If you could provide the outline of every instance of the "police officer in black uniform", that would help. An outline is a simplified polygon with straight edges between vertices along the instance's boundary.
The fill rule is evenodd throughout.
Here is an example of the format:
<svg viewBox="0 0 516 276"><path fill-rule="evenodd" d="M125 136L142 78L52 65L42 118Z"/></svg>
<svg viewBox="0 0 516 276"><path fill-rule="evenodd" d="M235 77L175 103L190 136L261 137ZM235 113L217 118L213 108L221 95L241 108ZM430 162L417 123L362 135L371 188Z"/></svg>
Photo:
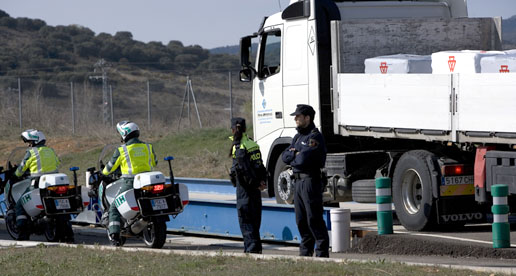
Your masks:
<svg viewBox="0 0 516 276"><path fill-rule="evenodd" d="M265 182L266 178L266 170L263 164L259 147L256 143L247 136L245 120L238 117L231 120L231 127L233 135L231 138L233 142L231 148L230 155L233 159L233 163L230 174L231 180L236 189L237 197L237 208L240 227L244 241L244 253L262 253L262 246L260 236L261 215L262 209L261 192L266 186Z"/></svg>
<svg viewBox="0 0 516 276"><path fill-rule="evenodd" d="M315 113L314 109L310 105L298 104L295 112L290 115L295 117L298 134L295 135L290 146L282 153L282 160L287 164L291 165L293 169L295 192L294 201L296 217L296 221L301 236L300 253L301 256L312 256L314 252L314 245L316 245L315 253L317 257L329 257L329 239L326 225L323 219L323 207L322 194L321 171L325 164L327 151L323 136L315 126L313 121Z"/></svg>

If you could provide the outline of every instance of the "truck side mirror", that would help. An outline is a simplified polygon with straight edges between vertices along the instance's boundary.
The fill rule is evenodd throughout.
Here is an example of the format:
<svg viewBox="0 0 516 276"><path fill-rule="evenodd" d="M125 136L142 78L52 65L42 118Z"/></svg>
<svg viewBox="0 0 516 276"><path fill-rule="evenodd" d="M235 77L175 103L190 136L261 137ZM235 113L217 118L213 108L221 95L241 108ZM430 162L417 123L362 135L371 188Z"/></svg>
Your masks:
<svg viewBox="0 0 516 276"><path fill-rule="evenodd" d="M240 39L240 64L243 68L244 67L250 66L250 62L251 46L252 48L251 42L252 36L247 36Z"/></svg>
<svg viewBox="0 0 516 276"><path fill-rule="evenodd" d="M246 67L240 71L240 81L243 82L250 82L254 79L256 75L256 71L251 67Z"/></svg>

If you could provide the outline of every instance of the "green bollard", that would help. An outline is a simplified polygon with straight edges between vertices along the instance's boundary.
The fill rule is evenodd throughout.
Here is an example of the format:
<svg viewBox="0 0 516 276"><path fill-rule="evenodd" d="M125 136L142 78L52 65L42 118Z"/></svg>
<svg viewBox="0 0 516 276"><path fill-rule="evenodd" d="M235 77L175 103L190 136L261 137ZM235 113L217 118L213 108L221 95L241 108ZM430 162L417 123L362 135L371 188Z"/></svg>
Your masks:
<svg viewBox="0 0 516 276"><path fill-rule="evenodd" d="M389 234L393 234L393 226L392 203L391 186L391 182L390 178L384 177L375 179L376 194L377 212L378 234L381 235Z"/></svg>
<svg viewBox="0 0 516 276"><path fill-rule="evenodd" d="M493 199L493 204L492 208L493 218L492 230L493 234L493 248L510 248L510 225L508 222L508 218L509 208L507 199L508 193L508 186L503 184L498 185L493 185L491 188L491 192Z"/></svg>

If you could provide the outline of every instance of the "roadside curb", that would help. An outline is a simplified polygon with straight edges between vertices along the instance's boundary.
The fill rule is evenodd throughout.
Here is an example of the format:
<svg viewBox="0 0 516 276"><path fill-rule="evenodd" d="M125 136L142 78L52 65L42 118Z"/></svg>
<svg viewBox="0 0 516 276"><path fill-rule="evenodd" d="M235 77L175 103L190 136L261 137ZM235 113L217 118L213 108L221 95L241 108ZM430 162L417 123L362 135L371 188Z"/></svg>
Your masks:
<svg viewBox="0 0 516 276"><path fill-rule="evenodd" d="M502 267L492 266L476 267L460 265L444 264L434 264L414 262L405 262L386 260L380 257L376 260L368 259L352 259L344 258L340 259L334 258L319 258L296 256L287 255L259 254L252 254L233 252L225 252L178 250L167 250L147 248L140 248L118 247L98 245L65 244L59 243L22 241L0 240L0 249L11 248L31 248L45 246L54 247L82 248L109 251L114 251L118 250L126 252L144 252L160 254L190 256L217 257L232 257L249 258L255 260L289 260L297 262L302 261L322 262L345 263L361 263L380 262L399 263L404 265L413 266L439 267L453 269L468 270L478 272L512 274L516 274L516 267Z"/></svg>

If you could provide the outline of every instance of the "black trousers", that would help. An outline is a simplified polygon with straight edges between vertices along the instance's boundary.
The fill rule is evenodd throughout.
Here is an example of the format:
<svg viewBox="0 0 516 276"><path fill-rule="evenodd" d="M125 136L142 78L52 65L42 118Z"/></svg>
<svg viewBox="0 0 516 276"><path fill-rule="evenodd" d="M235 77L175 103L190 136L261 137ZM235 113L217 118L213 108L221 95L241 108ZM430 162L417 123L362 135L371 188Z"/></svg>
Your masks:
<svg viewBox="0 0 516 276"><path fill-rule="evenodd" d="M305 177L307 178L295 179L295 192L294 201L296 217L296 222L301 236L300 251L300 256L312 256L314 252L314 247L316 244L315 252L317 257L329 257L329 238L327 229L323 217L323 207L321 181L317 178Z"/></svg>
<svg viewBox="0 0 516 276"><path fill-rule="evenodd" d="M259 231L261 224L262 204L260 191L257 189L246 190L239 185L237 185L237 207L239 223L244 241L244 253L262 253L262 245Z"/></svg>

